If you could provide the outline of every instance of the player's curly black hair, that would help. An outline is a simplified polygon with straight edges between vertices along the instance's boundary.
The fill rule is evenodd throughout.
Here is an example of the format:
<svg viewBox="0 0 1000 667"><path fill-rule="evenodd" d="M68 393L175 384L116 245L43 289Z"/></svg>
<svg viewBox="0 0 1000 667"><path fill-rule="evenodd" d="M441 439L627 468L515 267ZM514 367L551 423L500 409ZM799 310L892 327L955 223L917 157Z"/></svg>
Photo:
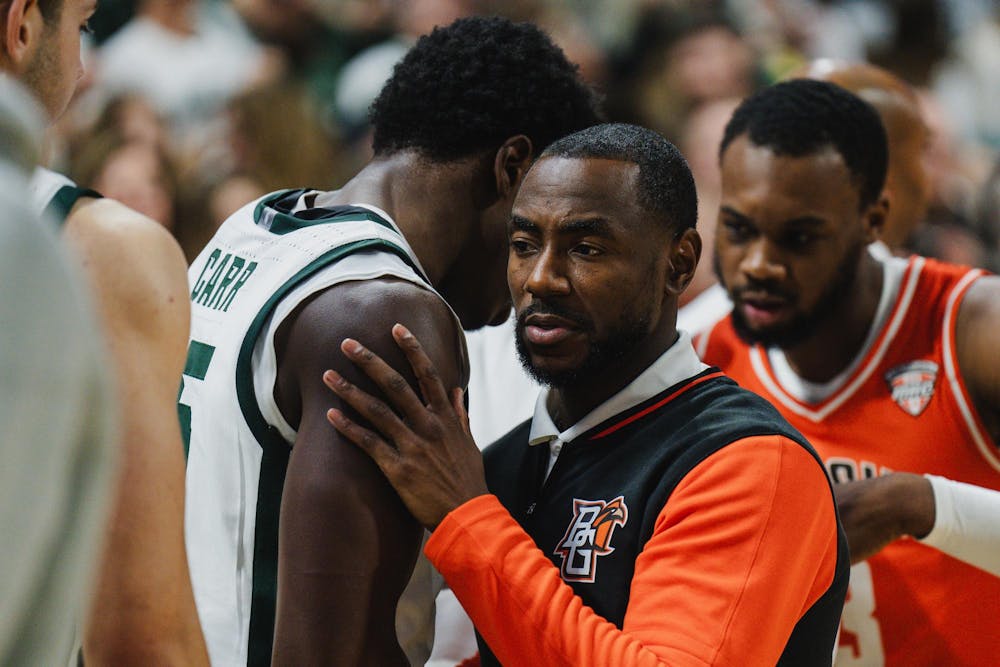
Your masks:
<svg viewBox="0 0 1000 667"><path fill-rule="evenodd" d="M685 159L676 147L656 132L636 125L616 123L593 126L558 140L546 149L540 157L592 158L618 160L639 165L638 188L638 201L643 208L659 216L677 234L688 228L695 228L697 217L697 197L694 179Z"/></svg>
<svg viewBox="0 0 1000 667"><path fill-rule="evenodd" d="M500 17L465 17L420 38L397 66L370 109L370 117L374 130L373 148L376 156L410 148L437 162L464 158L482 150L497 149L507 138L523 133L531 139L536 155L557 138L599 122L596 95L578 76L577 69L541 29L529 23L515 23Z"/></svg>
<svg viewBox="0 0 1000 667"><path fill-rule="evenodd" d="M858 183L861 207L865 208L877 200L884 185L888 159L887 139L885 130L878 114L871 105L841 87L828 82L805 79L795 79L764 88L741 103L726 126L719 153L720 160L730 143L745 133L755 145L769 148L777 154L796 157L809 155L831 145L842 157L847 168Z"/></svg>

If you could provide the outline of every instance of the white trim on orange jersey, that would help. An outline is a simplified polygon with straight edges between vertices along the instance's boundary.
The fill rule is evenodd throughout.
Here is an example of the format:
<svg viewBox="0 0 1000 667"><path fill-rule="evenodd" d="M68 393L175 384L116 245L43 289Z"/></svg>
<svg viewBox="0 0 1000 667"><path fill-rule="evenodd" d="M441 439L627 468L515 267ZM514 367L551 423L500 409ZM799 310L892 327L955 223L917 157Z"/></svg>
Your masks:
<svg viewBox="0 0 1000 667"><path fill-rule="evenodd" d="M981 270L975 268L966 273L949 294L943 324L943 352L945 376L948 382L967 429L978 450L991 467L1000 472L1000 456L995 446L991 446L991 439L984 431L978 422L964 385L959 376L955 349L954 332L959 300L971 283L985 273Z"/></svg>
<svg viewBox="0 0 1000 667"><path fill-rule="evenodd" d="M765 351L760 345L750 349L749 354L752 366L758 378L775 399L791 411L814 422L819 423L851 398L870 377L881 362L899 330L912 302L925 260L921 257L915 257L911 260L901 293L889 322L886 326L866 362L860 365L852 380L845 384L844 388L834 393L817 407L810 407L787 393L772 374L764 357Z"/></svg>

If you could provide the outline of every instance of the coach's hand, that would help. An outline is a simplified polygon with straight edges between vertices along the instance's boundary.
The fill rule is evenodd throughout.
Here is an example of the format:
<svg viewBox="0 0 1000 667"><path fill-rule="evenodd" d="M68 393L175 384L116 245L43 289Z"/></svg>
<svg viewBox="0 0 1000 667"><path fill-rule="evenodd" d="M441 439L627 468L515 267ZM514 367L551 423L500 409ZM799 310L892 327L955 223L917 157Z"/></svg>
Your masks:
<svg viewBox="0 0 1000 667"><path fill-rule="evenodd" d="M345 339L340 347L346 356L378 385L402 419L389 406L350 383L332 369L325 372L323 380L337 395L373 425L376 431L362 427L336 409L329 409L327 418L341 434L364 450L377 464L416 519L432 531L452 509L475 497L488 493L480 451L471 436L461 388L446 391L436 370L416 339L404 326L397 324L392 329L393 338L406 356L418 380L426 405L414 392L404 378L376 355L352 339Z"/></svg>
<svg viewBox="0 0 1000 667"><path fill-rule="evenodd" d="M935 517L935 503L931 483L924 476L908 473L893 473L879 477L834 485L836 503L847 537L852 565L875 554L891 542L904 536L923 537L933 528Z"/></svg>

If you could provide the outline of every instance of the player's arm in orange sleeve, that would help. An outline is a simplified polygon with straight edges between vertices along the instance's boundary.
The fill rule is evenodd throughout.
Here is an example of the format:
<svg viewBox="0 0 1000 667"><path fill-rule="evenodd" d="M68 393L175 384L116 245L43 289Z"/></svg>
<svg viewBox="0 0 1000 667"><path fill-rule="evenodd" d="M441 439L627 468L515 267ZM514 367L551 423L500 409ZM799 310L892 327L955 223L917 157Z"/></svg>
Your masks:
<svg viewBox="0 0 1000 667"><path fill-rule="evenodd" d="M778 436L750 438L728 446L699 464L674 490L637 562L622 631L596 614L561 579L557 569L492 495L476 497L448 515L426 545L426 554L447 580L485 640L503 664L654 666L659 665L773 665L778 659L795 624L831 584L836 566L837 530L832 496L822 468L803 448Z"/></svg>

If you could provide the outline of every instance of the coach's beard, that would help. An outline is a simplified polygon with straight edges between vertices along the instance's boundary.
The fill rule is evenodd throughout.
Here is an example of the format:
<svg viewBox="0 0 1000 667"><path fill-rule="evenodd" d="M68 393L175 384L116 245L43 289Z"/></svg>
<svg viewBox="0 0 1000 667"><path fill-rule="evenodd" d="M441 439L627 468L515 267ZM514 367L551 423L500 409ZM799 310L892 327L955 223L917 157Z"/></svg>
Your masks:
<svg viewBox="0 0 1000 667"><path fill-rule="evenodd" d="M629 355L639 342L648 336L650 321L649 313L625 321L603 340L596 340L593 336L593 326L585 316L552 304L537 300L517 314L515 340L516 348L522 366L538 383L557 388L563 388L578 382L591 379L618 364ZM582 363L574 368L555 371L548 371L532 364L530 351L525 340L526 318L534 314L550 314L572 322L584 333L591 334L588 352Z"/></svg>

